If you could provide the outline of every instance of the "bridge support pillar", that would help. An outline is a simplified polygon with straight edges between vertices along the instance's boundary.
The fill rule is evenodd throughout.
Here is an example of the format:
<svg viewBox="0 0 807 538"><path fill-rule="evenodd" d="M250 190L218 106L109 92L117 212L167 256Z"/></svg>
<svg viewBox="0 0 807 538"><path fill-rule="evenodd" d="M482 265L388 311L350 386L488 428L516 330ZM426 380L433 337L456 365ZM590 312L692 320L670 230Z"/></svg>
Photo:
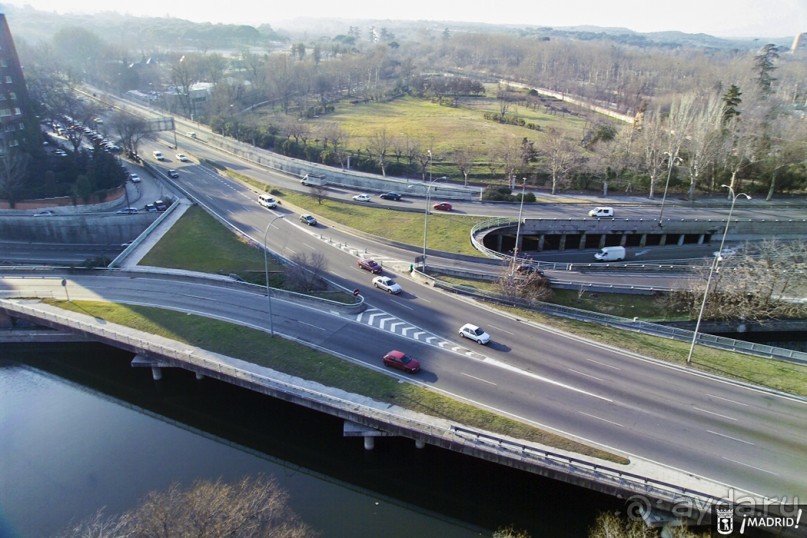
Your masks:
<svg viewBox="0 0 807 538"><path fill-rule="evenodd" d="M682 246L684 244L685 238L685 234L680 234L677 242L678 246Z"/></svg>
<svg viewBox="0 0 807 538"><path fill-rule="evenodd" d="M662 233L660 237L659 244L659 246L663 246L666 244L667 234Z"/></svg>
<svg viewBox="0 0 807 538"><path fill-rule="evenodd" d="M640 238L639 246L641 247L645 247L646 245L647 238L647 234L642 234Z"/></svg>
<svg viewBox="0 0 807 538"><path fill-rule="evenodd" d="M373 436L365 436L364 439L364 448L369 451L374 449L375 443L375 437Z"/></svg>
<svg viewBox="0 0 807 538"><path fill-rule="evenodd" d="M586 244L587 236L584 232L581 236L579 245L579 249L585 249Z"/></svg>
<svg viewBox="0 0 807 538"><path fill-rule="evenodd" d="M421 449L425 448L426 443L425 440L421 439L416 439L415 441L415 445L417 449Z"/></svg>
<svg viewBox="0 0 807 538"><path fill-rule="evenodd" d="M152 366L151 368L153 380L157 381L161 380L162 376L162 371L160 367L156 366Z"/></svg>
<svg viewBox="0 0 807 538"><path fill-rule="evenodd" d="M563 251L565 251L566 239L566 234L561 234L559 242L558 250L562 252Z"/></svg>
<svg viewBox="0 0 807 538"><path fill-rule="evenodd" d="M204 379L204 375L202 373L198 372L196 372L195 375L196 380L200 380Z"/></svg>
<svg viewBox="0 0 807 538"><path fill-rule="evenodd" d="M607 236L606 234L601 234L600 237L598 244L598 248L600 249L606 246L606 242Z"/></svg>
<svg viewBox="0 0 807 538"><path fill-rule="evenodd" d="M700 234L698 239L697 244L700 245L704 244L705 236L705 234Z"/></svg>
<svg viewBox="0 0 807 538"><path fill-rule="evenodd" d="M543 251L545 239L545 234L541 234L538 241L538 245L537 250L540 251L538 252Z"/></svg>

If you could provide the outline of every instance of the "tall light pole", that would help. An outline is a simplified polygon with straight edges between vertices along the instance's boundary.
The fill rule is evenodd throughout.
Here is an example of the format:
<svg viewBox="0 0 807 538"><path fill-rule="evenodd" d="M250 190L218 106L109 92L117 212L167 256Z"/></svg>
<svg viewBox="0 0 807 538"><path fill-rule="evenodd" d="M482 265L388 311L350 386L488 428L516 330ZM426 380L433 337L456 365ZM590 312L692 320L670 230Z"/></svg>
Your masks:
<svg viewBox="0 0 807 538"><path fill-rule="evenodd" d="M668 172L665 184L662 200L660 212L658 222L658 227L663 227L662 219L667 193L668 188L671 177L671 172L674 165L682 160L677 156L677 150L675 155L669 152L664 152L664 155L668 155Z"/></svg>
<svg viewBox="0 0 807 538"><path fill-rule="evenodd" d="M745 193L741 193L735 194L733 188L727 185L720 185L724 188L728 188L732 201L718 252L711 265L702 302L696 324L687 360L687 364L691 363L693 353L698 334L699 328L705 308L705 306L711 282L714 272L719 270L718 265L722 260L722 254L726 237L735 203L738 197L743 196L749 201L752 197Z"/></svg>
<svg viewBox="0 0 807 538"><path fill-rule="evenodd" d="M284 218L284 215L279 215L270 220L265 231L263 240L264 254L265 268L266 288L268 308L268 315L270 332L270 336L274 336L272 315L271 294L269 283L268 262L268 255L267 240L268 232L270 228L276 220Z"/></svg>
<svg viewBox="0 0 807 538"><path fill-rule="evenodd" d="M517 228L513 258L511 268L511 277L520 251L519 245L520 230L522 219L524 201L526 181L526 178L522 178L522 189Z"/></svg>

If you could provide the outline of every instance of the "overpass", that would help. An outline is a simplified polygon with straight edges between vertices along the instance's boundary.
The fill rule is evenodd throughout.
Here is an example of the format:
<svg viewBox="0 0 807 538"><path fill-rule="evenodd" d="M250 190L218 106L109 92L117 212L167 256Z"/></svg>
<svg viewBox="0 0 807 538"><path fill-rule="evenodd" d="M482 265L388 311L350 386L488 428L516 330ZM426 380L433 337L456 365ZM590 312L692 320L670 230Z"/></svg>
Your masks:
<svg viewBox="0 0 807 538"><path fill-rule="evenodd" d="M397 435L413 439L417 448L429 444L628 499L632 498L646 507L673 509L680 515L686 512L695 521L715 503L725 502L728 493L734 501L741 499L761 503L762 496L648 460L631 456L631 463L624 466L508 437L439 418L425 415L274 371L260 366L77 313L70 312L36 301L21 299L33 296L53 297L61 293L59 279L34 278L21 288L8 285L2 286L4 299L0 300L1 324L9 325L12 319L21 319L71 335L77 335L127 350L138 355L134 365L150 366L156 378L165 367L175 367L193 372L198 378L211 377L341 418L345 421L345 435L363 435L366 447L371 448L375 437L382 435ZM203 284L230 289L246 286L238 283L214 280ZM254 291L257 300L264 305L260 291ZM295 334L283 334L285 338L297 339Z"/></svg>

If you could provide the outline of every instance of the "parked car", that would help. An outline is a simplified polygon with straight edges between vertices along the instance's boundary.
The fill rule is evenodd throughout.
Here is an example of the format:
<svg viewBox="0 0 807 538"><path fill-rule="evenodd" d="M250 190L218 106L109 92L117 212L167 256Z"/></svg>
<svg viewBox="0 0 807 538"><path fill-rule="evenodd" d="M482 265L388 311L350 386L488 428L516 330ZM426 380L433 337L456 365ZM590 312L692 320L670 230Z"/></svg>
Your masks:
<svg viewBox="0 0 807 538"><path fill-rule="evenodd" d="M136 208L132 207L129 207L116 211L117 214L136 214L140 211Z"/></svg>
<svg viewBox="0 0 807 538"><path fill-rule="evenodd" d="M366 194L359 194L352 197L353 201L366 202L372 201L370 195Z"/></svg>
<svg viewBox="0 0 807 538"><path fill-rule="evenodd" d="M164 201L160 199L161 200L155 200L154 205L158 211L164 211L168 208L168 204Z"/></svg>
<svg viewBox="0 0 807 538"><path fill-rule="evenodd" d="M313 216L306 214L304 214L300 216L300 220L301 222L310 226L315 226L317 225L317 221Z"/></svg>
<svg viewBox="0 0 807 538"><path fill-rule="evenodd" d="M437 210L446 211L451 211L453 208L452 204L451 204L447 202L440 202L433 205L433 209Z"/></svg>
<svg viewBox="0 0 807 538"><path fill-rule="evenodd" d="M402 196L400 193L394 192L388 192L380 195L380 198L388 200L398 201L401 200Z"/></svg>
<svg viewBox="0 0 807 538"><path fill-rule="evenodd" d="M408 373L417 373L420 369L420 365L418 360L413 358L398 350L392 350L382 357L383 365L399 369Z"/></svg>
<svg viewBox="0 0 807 538"><path fill-rule="evenodd" d="M173 169L169 169L168 172L169 177L175 179L179 177L179 175L177 171Z"/></svg>
<svg viewBox="0 0 807 538"><path fill-rule="evenodd" d="M614 209L611 207L597 207L589 211L588 215L592 217L601 218L610 218L614 217Z"/></svg>
<svg viewBox="0 0 807 538"><path fill-rule="evenodd" d="M149 212L156 212L158 211L156 205L153 203L149 203L144 206L144 211Z"/></svg>
<svg viewBox="0 0 807 538"><path fill-rule="evenodd" d="M359 268L369 271L374 274L380 274L383 270L382 266L373 260L371 259L362 259L357 260L357 264Z"/></svg>
<svg viewBox="0 0 807 538"><path fill-rule="evenodd" d="M491 338L484 330L477 326L469 323L467 323L459 329L459 336L470 339L481 345L489 343Z"/></svg>
<svg viewBox="0 0 807 538"><path fill-rule="evenodd" d="M130 179L132 183L140 183L141 181L141 179L138 174L134 173L133 173L131 174L130 175Z"/></svg>
<svg viewBox="0 0 807 538"><path fill-rule="evenodd" d="M374 286L379 289L386 291L392 294L399 294L403 291L400 285L390 278L386 276L378 276L374 277L372 281Z"/></svg>
<svg viewBox="0 0 807 538"><path fill-rule="evenodd" d="M175 155L177 159L182 162L190 162L190 160L187 156L182 153L179 153Z"/></svg>
<svg viewBox="0 0 807 538"><path fill-rule="evenodd" d="M56 213L52 210L44 210L34 214L33 216L37 217L44 216L54 216Z"/></svg>

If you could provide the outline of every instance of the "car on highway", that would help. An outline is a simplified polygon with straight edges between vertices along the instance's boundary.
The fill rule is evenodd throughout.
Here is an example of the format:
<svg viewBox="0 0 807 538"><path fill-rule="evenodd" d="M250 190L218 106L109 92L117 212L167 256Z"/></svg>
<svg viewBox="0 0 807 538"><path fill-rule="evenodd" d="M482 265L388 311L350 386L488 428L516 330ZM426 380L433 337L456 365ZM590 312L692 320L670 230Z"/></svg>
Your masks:
<svg viewBox="0 0 807 538"><path fill-rule="evenodd" d="M382 360L384 365L401 370L408 373L417 373L420 369L419 361L398 350L392 350L383 356Z"/></svg>
<svg viewBox="0 0 807 538"><path fill-rule="evenodd" d="M545 277L544 272L541 268L531 264L521 264L516 267L516 272L523 275L528 275L535 274L541 277Z"/></svg>
<svg viewBox="0 0 807 538"><path fill-rule="evenodd" d="M357 266L362 269L369 271L374 274L380 274L383 270L382 266L372 259L360 258L357 262Z"/></svg>
<svg viewBox="0 0 807 538"><path fill-rule="evenodd" d="M467 323L459 329L459 336L475 341L478 344L483 345L489 343L491 338L484 330L477 326L469 323Z"/></svg>
<svg viewBox="0 0 807 538"><path fill-rule="evenodd" d="M258 200L260 205L269 209L277 208L277 202L275 198L268 194L264 193L259 195Z"/></svg>
<svg viewBox="0 0 807 538"><path fill-rule="evenodd" d="M398 201L402 199L402 195L400 193L394 192L388 192L380 195L380 198L387 200L389 200Z"/></svg>
<svg viewBox="0 0 807 538"><path fill-rule="evenodd" d="M45 216L54 216L56 213L52 210L44 210L36 213L32 216L38 217Z"/></svg>
<svg viewBox="0 0 807 538"><path fill-rule="evenodd" d="M392 294L400 294L402 291L402 287L389 277L385 276L378 276L374 277L372 281L374 286L379 289L386 291Z"/></svg>
<svg viewBox="0 0 807 538"><path fill-rule="evenodd" d="M164 161L166 159L165 158L161 151L159 151L155 150L154 152L153 150L153 156L156 160L160 161Z"/></svg>
<svg viewBox="0 0 807 538"><path fill-rule="evenodd" d="M190 160L186 155L182 153L179 153L175 155L177 159L182 162L190 162Z"/></svg>
<svg viewBox="0 0 807 538"><path fill-rule="evenodd" d="M447 202L438 202L440 203L435 203L432 207L436 210L447 211L451 211L453 208L452 204L451 204Z"/></svg>
<svg viewBox="0 0 807 538"><path fill-rule="evenodd" d="M590 217L603 218L610 218L614 217L614 209L611 207L596 207L587 213Z"/></svg>
<svg viewBox="0 0 807 538"><path fill-rule="evenodd" d="M313 216L306 214L302 214L304 215L301 215L299 220L303 223L309 226L315 226L317 225L317 221Z"/></svg>
<svg viewBox="0 0 807 538"><path fill-rule="evenodd" d="M129 207L116 211L117 214L135 214L139 213L139 209L132 207Z"/></svg>
<svg viewBox="0 0 807 538"><path fill-rule="evenodd" d="M366 194L359 194L352 197L353 201L366 202L372 201L370 195Z"/></svg>
<svg viewBox="0 0 807 538"><path fill-rule="evenodd" d="M169 169L168 172L167 172L170 178L175 178L173 179L179 178L179 175L177 171L173 169Z"/></svg>
<svg viewBox="0 0 807 538"><path fill-rule="evenodd" d="M130 176L130 181L133 183L140 183L141 181L141 179L138 174L134 173L131 173Z"/></svg>
<svg viewBox="0 0 807 538"><path fill-rule="evenodd" d="M163 200L159 199L154 202L154 206L156 207L157 211L165 211L168 207L169 204Z"/></svg>
<svg viewBox="0 0 807 538"><path fill-rule="evenodd" d="M728 258L734 256L738 254L739 250L735 248L723 248L722 250L713 252L714 257L718 258L718 261L722 261L723 259Z"/></svg>

